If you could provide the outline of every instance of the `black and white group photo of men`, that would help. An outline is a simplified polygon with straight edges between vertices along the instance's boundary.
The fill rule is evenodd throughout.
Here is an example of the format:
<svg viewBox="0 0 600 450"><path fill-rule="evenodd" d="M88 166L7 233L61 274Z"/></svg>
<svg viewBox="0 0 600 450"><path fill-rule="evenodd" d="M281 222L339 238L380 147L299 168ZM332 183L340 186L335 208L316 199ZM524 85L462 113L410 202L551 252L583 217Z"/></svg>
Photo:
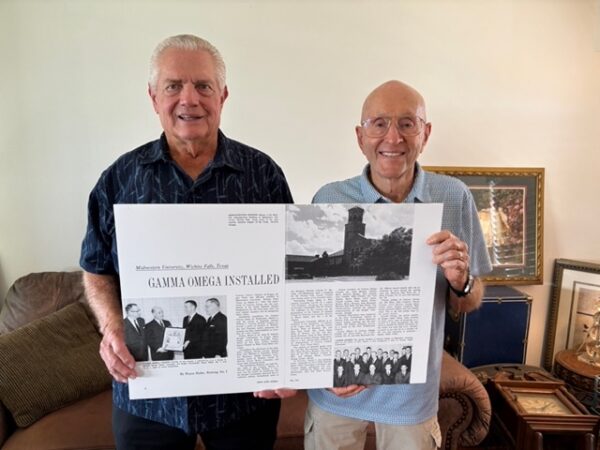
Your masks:
<svg viewBox="0 0 600 450"><path fill-rule="evenodd" d="M333 387L344 387L354 385L410 384L410 377L412 358L412 346L403 346L396 349L385 350L381 348L376 348L367 347L363 350L359 347L352 349L347 348L335 350L333 365Z"/></svg>
<svg viewBox="0 0 600 450"><path fill-rule="evenodd" d="M161 361L179 359L227 358L228 331L224 296L203 297L168 299L141 299L126 304L124 318L125 342L136 361Z"/></svg>

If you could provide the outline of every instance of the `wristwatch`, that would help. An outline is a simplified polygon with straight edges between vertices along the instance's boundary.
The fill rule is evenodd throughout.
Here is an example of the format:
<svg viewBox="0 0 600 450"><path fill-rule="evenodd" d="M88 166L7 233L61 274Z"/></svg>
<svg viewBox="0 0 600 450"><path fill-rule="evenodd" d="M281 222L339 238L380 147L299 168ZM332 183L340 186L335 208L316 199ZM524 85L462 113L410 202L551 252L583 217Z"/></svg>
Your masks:
<svg viewBox="0 0 600 450"><path fill-rule="evenodd" d="M475 280L475 279L471 274L469 270L467 280L462 290L458 290L454 288L450 283L449 286L452 291L453 291L456 296L460 298L469 295L473 287Z"/></svg>

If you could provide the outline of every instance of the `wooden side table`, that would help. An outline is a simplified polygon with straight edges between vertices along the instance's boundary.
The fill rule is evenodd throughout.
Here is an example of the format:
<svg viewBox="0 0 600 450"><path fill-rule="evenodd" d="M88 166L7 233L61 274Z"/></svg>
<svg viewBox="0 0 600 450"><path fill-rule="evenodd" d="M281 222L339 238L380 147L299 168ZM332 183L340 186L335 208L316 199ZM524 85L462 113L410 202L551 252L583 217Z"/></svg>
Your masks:
<svg viewBox="0 0 600 450"><path fill-rule="evenodd" d="M492 386L492 380L516 380L559 381L548 372L541 367L522 364L492 364L471 368L471 370L485 387L492 401L492 408L493 412L491 422L489 434L480 445L471 450L515 450L515 438L503 422L498 413L501 408L495 395ZM467 448L459 448L459 450L467 450Z"/></svg>
<svg viewBox="0 0 600 450"><path fill-rule="evenodd" d="M588 408L593 407L593 401L595 382L595 376L600 374L600 368L579 360L574 350L562 350L555 356L554 372L557 377L565 381L568 389L574 394L576 398Z"/></svg>

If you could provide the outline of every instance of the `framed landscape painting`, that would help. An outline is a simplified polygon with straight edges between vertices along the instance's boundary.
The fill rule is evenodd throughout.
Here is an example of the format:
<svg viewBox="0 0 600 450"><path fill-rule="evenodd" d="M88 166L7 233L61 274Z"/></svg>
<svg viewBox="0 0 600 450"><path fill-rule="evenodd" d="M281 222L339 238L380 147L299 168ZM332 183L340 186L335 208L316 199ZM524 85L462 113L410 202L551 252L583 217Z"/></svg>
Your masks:
<svg viewBox="0 0 600 450"><path fill-rule="evenodd" d="M425 170L458 178L468 186L474 198L487 247L494 270L482 279L488 284L507 284L511 285L542 284L543 280L543 212L544 168L506 168L427 166Z"/></svg>

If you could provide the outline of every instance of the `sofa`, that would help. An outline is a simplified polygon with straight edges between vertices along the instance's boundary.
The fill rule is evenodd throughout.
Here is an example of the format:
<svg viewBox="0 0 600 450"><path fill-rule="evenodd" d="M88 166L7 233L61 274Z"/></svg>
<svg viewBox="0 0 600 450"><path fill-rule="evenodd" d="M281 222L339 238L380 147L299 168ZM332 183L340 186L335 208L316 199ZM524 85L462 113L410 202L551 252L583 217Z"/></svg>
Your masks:
<svg viewBox="0 0 600 450"><path fill-rule="evenodd" d="M86 301L81 280L81 272L46 272L29 274L17 280L10 288L0 310L0 450L65 450L76 449L95 450L114 449L111 427L111 391L110 378L98 354L100 335ZM443 358L438 417L442 433L443 449L458 449L476 445L486 436L490 424L491 408L486 390L472 373L449 355L444 353ZM303 449L303 421L307 400L305 393L301 392L296 396L283 401L278 429L277 450ZM370 429L366 449L375 449L373 430ZM204 449L199 439L197 449Z"/></svg>

